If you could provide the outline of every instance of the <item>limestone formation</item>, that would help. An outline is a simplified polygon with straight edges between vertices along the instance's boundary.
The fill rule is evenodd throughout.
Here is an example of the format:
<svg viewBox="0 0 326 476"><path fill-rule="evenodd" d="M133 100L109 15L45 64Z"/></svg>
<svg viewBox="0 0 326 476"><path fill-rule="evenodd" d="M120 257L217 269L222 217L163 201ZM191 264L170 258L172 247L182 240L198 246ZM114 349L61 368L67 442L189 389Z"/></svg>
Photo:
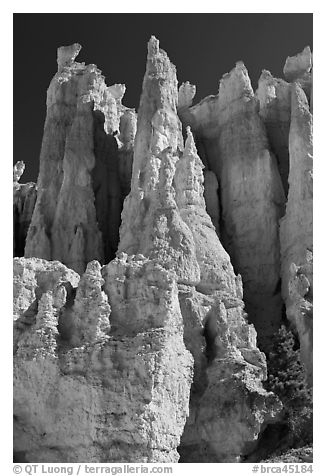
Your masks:
<svg viewBox="0 0 326 476"><path fill-rule="evenodd" d="M218 195L218 182L216 176L212 171L208 170L204 170L204 195L206 208L207 212L210 217L215 228L217 234L220 235L220 207Z"/></svg>
<svg viewBox="0 0 326 476"><path fill-rule="evenodd" d="M137 115L134 109L126 109L120 118L120 131L118 144L119 168L119 177L121 188L121 193L123 199L129 194L130 190L132 171L133 160L134 142L137 126Z"/></svg>
<svg viewBox="0 0 326 476"><path fill-rule="evenodd" d="M113 258L118 244L118 233L122 203L120 187L118 145L115 135L119 134L120 118L127 109L121 102L125 89L125 85L106 86L100 70L94 65L86 65L74 61L81 48L79 44L58 48L58 71L52 80L47 93L47 113L40 159L40 170L38 180L38 196L27 238L25 256L59 260L81 273L85 270L87 263L93 259L107 262Z"/></svg>
<svg viewBox="0 0 326 476"><path fill-rule="evenodd" d="M17 271L15 285L17 296L15 311L21 326L16 342L14 361L14 450L18 460L28 462L177 462L179 455L176 451L188 412L189 393L192 376L192 357L183 344L183 326L174 274L142 257L131 261L123 254L103 269L104 280L98 261L90 262L78 285L79 276L58 262L21 258L15 262ZM101 289L103 281L110 300Z"/></svg>
<svg viewBox="0 0 326 476"><path fill-rule="evenodd" d="M291 122L289 138L290 163L288 200L286 206L286 213L280 224L280 235L282 262L282 291L287 310L287 316L298 330L301 344L301 352L307 371L309 380L311 381L312 365L312 315L310 303L308 313L300 309L303 297L312 303L312 273L303 272L304 279L308 280L307 289L303 294L299 290L299 295L293 292L293 286L297 287L293 282L296 272L293 267L294 265L300 269L307 266L307 261L312 266L313 234L312 222L313 218L313 207L312 142L312 119L306 95L300 85L296 81L291 87ZM304 297L308 294L308 298Z"/></svg>
<svg viewBox="0 0 326 476"><path fill-rule="evenodd" d="M257 456L264 431L282 418L282 405L276 396L264 389L268 363L261 348L267 350L285 312L300 338L300 350L310 384L312 380L312 181L311 50L287 60L284 71L287 82L263 71L255 95L246 69L242 61L220 81L219 95L210 96L192 106L197 87L187 82L178 87L176 69L155 37L150 38L139 110L129 109L122 104L125 84L106 85L99 68L74 61L81 49L79 44L58 48L58 70L48 89L47 108L36 197L36 184L18 184L25 167L21 161L14 167L14 198L16 246L14 262L14 457L16 462L97 463L245 462Z"/></svg>
<svg viewBox="0 0 326 476"><path fill-rule="evenodd" d="M298 267L293 263L290 267L289 279L288 286L287 315L290 320L294 322L300 338L300 345L301 361L305 364L306 378L308 385L312 386L313 376L313 299L313 259L311 251L307 250L306 261L300 260L304 263Z"/></svg>
<svg viewBox="0 0 326 476"><path fill-rule="evenodd" d="M270 146L277 160L279 170L281 177L284 190L287 195L288 191L289 157L289 135L291 115L291 85L284 80L273 77L269 71L263 70L258 83L258 88L256 93L259 103L259 113L265 125Z"/></svg>
<svg viewBox="0 0 326 476"><path fill-rule="evenodd" d="M309 46L306 46L303 51L295 56L291 57L287 57L285 64L283 69L284 75L287 81L292 82L305 75L311 71L312 65L312 56L311 51Z"/></svg>
<svg viewBox="0 0 326 476"><path fill-rule="evenodd" d="M291 83L297 82L301 87L304 91L308 100L310 110L312 113L313 100L312 95L313 83L312 60L312 54L309 46L306 46L303 51L295 56L291 57L287 57L283 70L285 78Z"/></svg>
<svg viewBox="0 0 326 476"><path fill-rule="evenodd" d="M244 298L250 321L254 323L257 330L260 344L267 349L269 337L277 330L281 320L282 306L280 283L280 251L278 235L278 222L284 211L284 193L275 157L271 152L263 122L258 113L258 101L254 95L246 68L242 62L238 62L235 68L221 79L218 96L209 96L187 110L179 108L179 114L184 124L190 124L196 135L203 145L208 169L213 171L218 179L221 210L221 221L220 225L222 242L229 254L233 265L242 277L244 288Z"/></svg>
<svg viewBox="0 0 326 476"><path fill-rule="evenodd" d="M244 314L242 300L220 290L211 295L204 295L189 287L179 287L180 306L184 317L186 346L193 354L195 361L195 370L190 403L190 414L181 441L179 449L181 462L239 462L255 449L262 427L278 419L281 406L274 395L265 391L260 382L266 378L266 362L265 357L256 346L256 333L253 326L248 324ZM205 338L204 342L199 338L203 334Z"/></svg>
<svg viewBox="0 0 326 476"><path fill-rule="evenodd" d="M204 454L209 454L209 461L237 461L256 445L263 420L267 424L281 409L274 396L265 392L260 381L265 378L266 366L263 354L257 349L254 328L247 324L243 309L241 276L236 277L228 255L222 247L211 220L205 211L203 165L197 153L193 137L189 128L184 148L180 136L181 127L176 114L176 99L177 93L175 71L165 52L159 49L157 40L152 38L149 44L147 66L138 118L131 191L124 204L119 250L132 255L143 255L164 267L175 272L179 288L179 297L184 326L184 340L194 359L194 379L190 402L190 414L179 448L182 461L191 461L194 453L200 462ZM220 430L226 422L222 402L221 409L201 413L199 409L215 399L226 403L234 398L239 398L239 407L246 407L252 421L242 427L236 423L240 417L240 409L230 410L227 416L228 426L238 425L236 431L228 434ZM230 371L231 382L229 386L224 384L225 373L210 373L210 366L220 368L222 362L233 369L233 364L240 369L237 377ZM136 327L139 319L134 304L131 311ZM119 312L120 321L128 316L129 311ZM223 441L231 451L221 448L219 442ZM207 427L206 418L211 422ZM235 390L238 397L232 396Z"/></svg>
<svg viewBox="0 0 326 476"><path fill-rule="evenodd" d="M24 184L20 184L19 181L25 169L25 165L23 161L20 161L15 164L13 174L13 222L14 228L13 232L14 238L14 256L24 256L25 243L28 230L31 220L37 196L37 191L35 183L31 182Z"/></svg>
<svg viewBox="0 0 326 476"><path fill-rule="evenodd" d="M192 233L196 251L196 256L200 269L200 280L197 284L197 289L206 294L213 292L215 290L224 290L237 295L237 286L232 266L228 255L222 246L210 219L206 211L204 196L204 177L202 171L203 165L198 155L192 134L189 126L187 129L187 137L183 154L177 163L174 181L176 193L176 202L182 219L187 225Z"/></svg>
<svg viewBox="0 0 326 476"><path fill-rule="evenodd" d="M184 108L188 108L192 105L193 99L196 93L196 86L190 84L188 80L180 86L178 94L178 108L180 109Z"/></svg>

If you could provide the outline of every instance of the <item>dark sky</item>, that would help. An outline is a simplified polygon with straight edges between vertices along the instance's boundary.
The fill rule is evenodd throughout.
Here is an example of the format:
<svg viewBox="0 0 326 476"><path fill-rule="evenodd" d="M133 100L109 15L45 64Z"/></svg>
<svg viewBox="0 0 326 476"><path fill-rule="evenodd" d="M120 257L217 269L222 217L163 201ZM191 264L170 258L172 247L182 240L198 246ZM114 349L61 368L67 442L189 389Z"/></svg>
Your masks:
<svg viewBox="0 0 326 476"><path fill-rule="evenodd" d="M208 95L217 93L219 81L223 74L231 70L237 60L243 60L249 72L255 90L261 69L269 69L274 76L282 77L282 69L287 56L296 54L309 44L312 49L312 14L200 14L104 14L14 14L14 161L23 160L27 166L21 182L36 180L46 107L46 90L56 70L56 47L79 42L83 48L76 60L97 64L106 78L106 84L125 83L127 87L123 102L127 107L138 107L146 61L147 41L153 33L160 41L160 45L168 54L172 62L176 65L179 83L188 80L197 86L196 102Z"/></svg>

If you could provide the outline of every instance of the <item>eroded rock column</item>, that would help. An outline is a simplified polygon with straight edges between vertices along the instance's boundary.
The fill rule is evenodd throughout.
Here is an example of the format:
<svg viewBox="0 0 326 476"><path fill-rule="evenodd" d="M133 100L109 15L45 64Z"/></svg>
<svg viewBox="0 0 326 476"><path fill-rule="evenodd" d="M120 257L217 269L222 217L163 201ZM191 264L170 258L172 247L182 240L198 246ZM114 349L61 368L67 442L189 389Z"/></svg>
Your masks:
<svg viewBox="0 0 326 476"><path fill-rule="evenodd" d="M234 267L242 277L244 289L244 299L250 322L253 322L257 330L259 343L267 350L270 337L278 328L282 315L282 305L280 275L280 252L278 222L284 211L285 196L275 157L271 153L264 125L258 112L259 106L253 92L247 71L242 62L238 62L235 68L229 73L224 75L220 83L219 95L207 97L194 107L179 109L179 114L184 124L190 124L203 148L208 167L217 175L221 208L220 232L223 244L230 255Z"/></svg>
<svg viewBox="0 0 326 476"><path fill-rule="evenodd" d="M38 182L39 192L26 242L25 256L59 260L80 273L84 271L88 262L95 258L105 263L113 258L118 244L118 233L122 203L122 195L120 187L118 141L120 118L127 108L122 105L121 100L125 91L125 86L120 84L107 87L99 69L94 65L87 65L74 61L81 48L76 44L71 46L58 48L58 71L51 82L47 95L47 113L42 144Z"/></svg>
<svg viewBox="0 0 326 476"><path fill-rule="evenodd" d="M25 165L23 161L20 161L15 164L13 174L13 208L14 238L13 236L14 244L14 256L23 256L24 254L26 238L28 230L31 220L37 196L36 184L32 182L25 184L20 184L19 181L25 169Z"/></svg>
<svg viewBox="0 0 326 476"><path fill-rule="evenodd" d="M312 168L313 164L312 119L306 95L298 82L294 82L291 88L291 123L289 139L290 160L289 183L289 192L285 215L280 224L280 232L282 263L282 291L287 310L287 316L296 327L299 334L301 355L306 369L309 383L312 379L312 295L313 285L312 281L313 219L313 181Z"/></svg>

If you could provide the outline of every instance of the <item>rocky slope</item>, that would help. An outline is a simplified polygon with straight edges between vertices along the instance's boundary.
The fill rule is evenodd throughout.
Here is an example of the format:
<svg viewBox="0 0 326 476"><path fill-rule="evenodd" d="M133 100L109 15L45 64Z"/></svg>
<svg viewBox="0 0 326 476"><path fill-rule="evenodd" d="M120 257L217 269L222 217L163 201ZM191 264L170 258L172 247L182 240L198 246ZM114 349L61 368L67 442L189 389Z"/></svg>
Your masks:
<svg viewBox="0 0 326 476"><path fill-rule="evenodd" d="M28 232L19 239L20 256L26 242L25 256L14 259L14 448L16 461L55 462L239 462L254 458L265 430L281 419L282 405L275 395L263 389L268 369L265 356L257 346L256 337L265 350L284 316L283 305L301 340L302 354L310 375L312 284L311 209L311 117L306 96L310 73L306 58L287 61L286 72L293 78L296 61L302 69L291 84L264 72L255 95L243 62L222 78L219 93L191 106L197 88L186 82L178 89L176 69L154 36L149 40L146 70L138 113L122 105L124 85L106 86L98 67L74 62L81 45L58 48L58 70L48 89L47 112L40 162L36 204L26 206L24 222ZM19 188L19 163L14 172L14 190Z"/></svg>

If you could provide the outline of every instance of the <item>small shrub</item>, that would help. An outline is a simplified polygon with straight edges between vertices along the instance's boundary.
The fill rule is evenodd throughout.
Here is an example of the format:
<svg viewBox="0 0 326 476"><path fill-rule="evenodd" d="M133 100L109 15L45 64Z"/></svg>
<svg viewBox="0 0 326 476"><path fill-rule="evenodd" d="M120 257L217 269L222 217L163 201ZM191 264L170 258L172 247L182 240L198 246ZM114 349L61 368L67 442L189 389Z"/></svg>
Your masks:
<svg viewBox="0 0 326 476"><path fill-rule="evenodd" d="M295 349L295 337L293 333L283 325L275 335L273 343L272 349L268 356L268 378L266 384L267 390L272 391L281 399L284 407L284 420L288 427L289 431L289 436L292 441L293 446L298 446L312 442L312 389L308 388L305 382L304 368L300 361L299 354L299 349Z"/></svg>

